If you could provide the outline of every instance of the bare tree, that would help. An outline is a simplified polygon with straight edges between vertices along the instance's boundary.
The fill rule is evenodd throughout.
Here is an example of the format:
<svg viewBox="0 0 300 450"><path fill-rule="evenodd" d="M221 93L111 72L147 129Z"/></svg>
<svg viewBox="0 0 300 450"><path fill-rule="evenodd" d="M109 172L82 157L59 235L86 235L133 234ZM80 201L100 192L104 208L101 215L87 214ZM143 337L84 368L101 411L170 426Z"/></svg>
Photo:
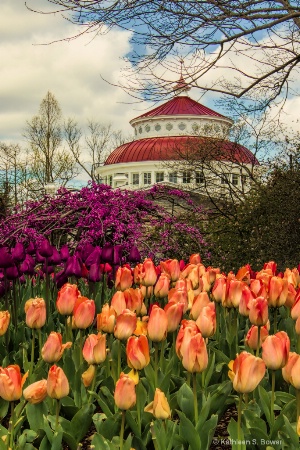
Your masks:
<svg viewBox="0 0 300 450"><path fill-rule="evenodd" d="M116 0L112 2L104 0L47 0L56 7L54 13L59 11L70 20L82 26L82 33L106 34L109 29L116 27L133 31L132 41L135 50L128 57L137 77L126 77L124 88L139 95L145 96L145 89L153 98L157 94L161 95L161 87L169 89L174 80L171 72L178 74L179 56L183 57L189 84L202 90L209 90L241 97L254 90L260 90L261 106L265 106L274 99L287 96L299 67L300 55L300 4L299 0L249 0L200 1L156 0L149 1L141 0ZM149 77L157 74L160 79L152 83ZM164 69L157 72L158 67Z"/></svg>
<svg viewBox="0 0 300 450"><path fill-rule="evenodd" d="M34 116L31 120L27 122L24 135L29 145L30 159L30 177L35 182L37 190L40 189L49 183L58 183L64 186L78 174L76 163L70 151L65 148L63 144L62 116L60 107L58 102L51 92L47 92L46 96L41 103L38 115Z"/></svg>
<svg viewBox="0 0 300 450"><path fill-rule="evenodd" d="M125 136L121 130L113 130L111 124L102 124L92 120L88 121L88 132L84 139L84 143L81 142L82 133L73 119L69 119L64 126L64 131L69 148L76 162L83 171L88 175L90 179L96 182L100 182L99 176L95 170L99 166L103 165L110 152L130 139Z"/></svg>

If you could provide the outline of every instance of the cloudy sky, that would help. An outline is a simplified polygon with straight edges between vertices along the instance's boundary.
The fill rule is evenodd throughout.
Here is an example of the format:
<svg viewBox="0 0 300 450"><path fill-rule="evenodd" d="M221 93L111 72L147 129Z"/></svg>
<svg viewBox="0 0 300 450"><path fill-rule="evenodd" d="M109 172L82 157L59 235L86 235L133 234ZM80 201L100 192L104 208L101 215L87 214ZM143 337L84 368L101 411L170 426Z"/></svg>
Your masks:
<svg viewBox="0 0 300 450"><path fill-rule="evenodd" d="M148 105L132 105L132 99L119 88L108 84L100 77L117 83L123 65L122 58L130 49L130 32L113 30L106 35L95 38L84 36L75 40L52 43L53 41L74 36L78 30L75 25L70 24L59 15L37 14L28 10L25 5L25 0L1 0L0 11L0 54L1 58L0 111L0 141L25 144L22 134L26 121L38 112L39 104L49 89L60 103L64 116L75 118L83 128L89 118L104 123L112 123L114 128L121 129L127 134L131 133L131 128L128 123L130 119L146 111ZM295 97L286 106L289 122L296 119L300 104L299 98ZM45 11L52 7L46 0L26 0L29 7ZM207 97L202 101L209 106L214 107ZM198 101L197 95L191 95Z"/></svg>
<svg viewBox="0 0 300 450"><path fill-rule="evenodd" d="M49 89L59 101L64 116L75 118L84 127L88 118L106 123L112 123L114 127L130 133L131 128L128 122L136 114L128 103L131 99L120 89L110 85L101 79L101 76L113 82L118 79L123 64L121 59L130 49L128 32L114 31L105 36L92 40L85 37L67 42L60 42L49 45L52 41L73 36L79 30L58 15L43 15L30 12L25 5L25 0L1 0L0 13L0 53L1 57L0 112L0 141L24 143L22 134L26 120L30 120L32 116L38 113L39 104ZM29 6L46 11L50 4L45 0L26 0Z"/></svg>

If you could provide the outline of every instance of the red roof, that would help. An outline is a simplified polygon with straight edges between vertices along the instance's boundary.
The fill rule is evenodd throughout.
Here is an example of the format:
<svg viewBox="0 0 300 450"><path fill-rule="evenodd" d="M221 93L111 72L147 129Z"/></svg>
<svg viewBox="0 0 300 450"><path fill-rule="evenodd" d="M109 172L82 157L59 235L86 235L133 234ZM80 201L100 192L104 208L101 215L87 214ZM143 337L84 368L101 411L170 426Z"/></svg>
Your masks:
<svg viewBox="0 0 300 450"><path fill-rule="evenodd" d="M232 142L209 138L190 136L177 136L173 137L156 137L137 140L124 144L114 150L105 161L105 165L144 161L161 161L187 159L200 159L201 156L216 160L228 161L247 164L258 164L257 160L251 151L241 145Z"/></svg>
<svg viewBox="0 0 300 450"><path fill-rule="evenodd" d="M199 115L220 117L225 119L226 117L199 103L187 96L177 96L172 99L148 112L137 117L131 121L141 118L148 117L152 117L164 115L192 115L199 116Z"/></svg>

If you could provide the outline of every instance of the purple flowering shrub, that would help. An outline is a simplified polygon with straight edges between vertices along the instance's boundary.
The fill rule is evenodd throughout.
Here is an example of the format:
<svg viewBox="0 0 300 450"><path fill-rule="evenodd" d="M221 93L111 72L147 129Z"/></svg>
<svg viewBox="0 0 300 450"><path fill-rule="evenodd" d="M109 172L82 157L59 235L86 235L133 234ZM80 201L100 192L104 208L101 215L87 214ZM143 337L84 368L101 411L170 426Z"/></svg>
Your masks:
<svg viewBox="0 0 300 450"><path fill-rule="evenodd" d="M58 248L65 244L72 250L83 244L90 244L101 247L105 244L122 245L125 251L129 252L133 245L138 247L143 257L149 256L157 258L165 257L184 257L194 252L204 252L205 242L198 228L195 224L205 218L201 207L195 203L188 194L179 190L171 189L161 186L156 186L147 191L114 190L108 186L91 183L77 192L71 192L62 187L55 197L45 196L40 201L29 201L22 207L17 207L4 219L0 223L0 245L11 247L20 241L26 245L30 242L40 243L45 237Z"/></svg>

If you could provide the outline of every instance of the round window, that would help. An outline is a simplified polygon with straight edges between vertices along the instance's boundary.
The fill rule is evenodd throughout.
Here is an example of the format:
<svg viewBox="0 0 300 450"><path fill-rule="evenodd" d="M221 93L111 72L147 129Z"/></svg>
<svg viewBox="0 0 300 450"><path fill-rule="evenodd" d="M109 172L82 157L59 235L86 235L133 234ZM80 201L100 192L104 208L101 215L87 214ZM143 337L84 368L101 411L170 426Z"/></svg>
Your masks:
<svg viewBox="0 0 300 450"><path fill-rule="evenodd" d="M162 130L161 129L161 125L157 124L155 126L155 130L158 131Z"/></svg>
<svg viewBox="0 0 300 450"><path fill-rule="evenodd" d="M178 127L180 130L184 130L186 128L186 124L182 123L180 123Z"/></svg>
<svg viewBox="0 0 300 450"><path fill-rule="evenodd" d="M149 125L146 125L145 127L145 131L148 133L150 130L151 129Z"/></svg>
<svg viewBox="0 0 300 450"><path fill-rule="evenodd" d="M140 125L139 130L140 135L142 132L142 127Z"/></svg>
<svg viewBox="0 0 300 450"><path fill-rule="evenodd" d="M166 129L169 131L172 130L173 126L171 123L169 123L166 125Z"/></svg>

